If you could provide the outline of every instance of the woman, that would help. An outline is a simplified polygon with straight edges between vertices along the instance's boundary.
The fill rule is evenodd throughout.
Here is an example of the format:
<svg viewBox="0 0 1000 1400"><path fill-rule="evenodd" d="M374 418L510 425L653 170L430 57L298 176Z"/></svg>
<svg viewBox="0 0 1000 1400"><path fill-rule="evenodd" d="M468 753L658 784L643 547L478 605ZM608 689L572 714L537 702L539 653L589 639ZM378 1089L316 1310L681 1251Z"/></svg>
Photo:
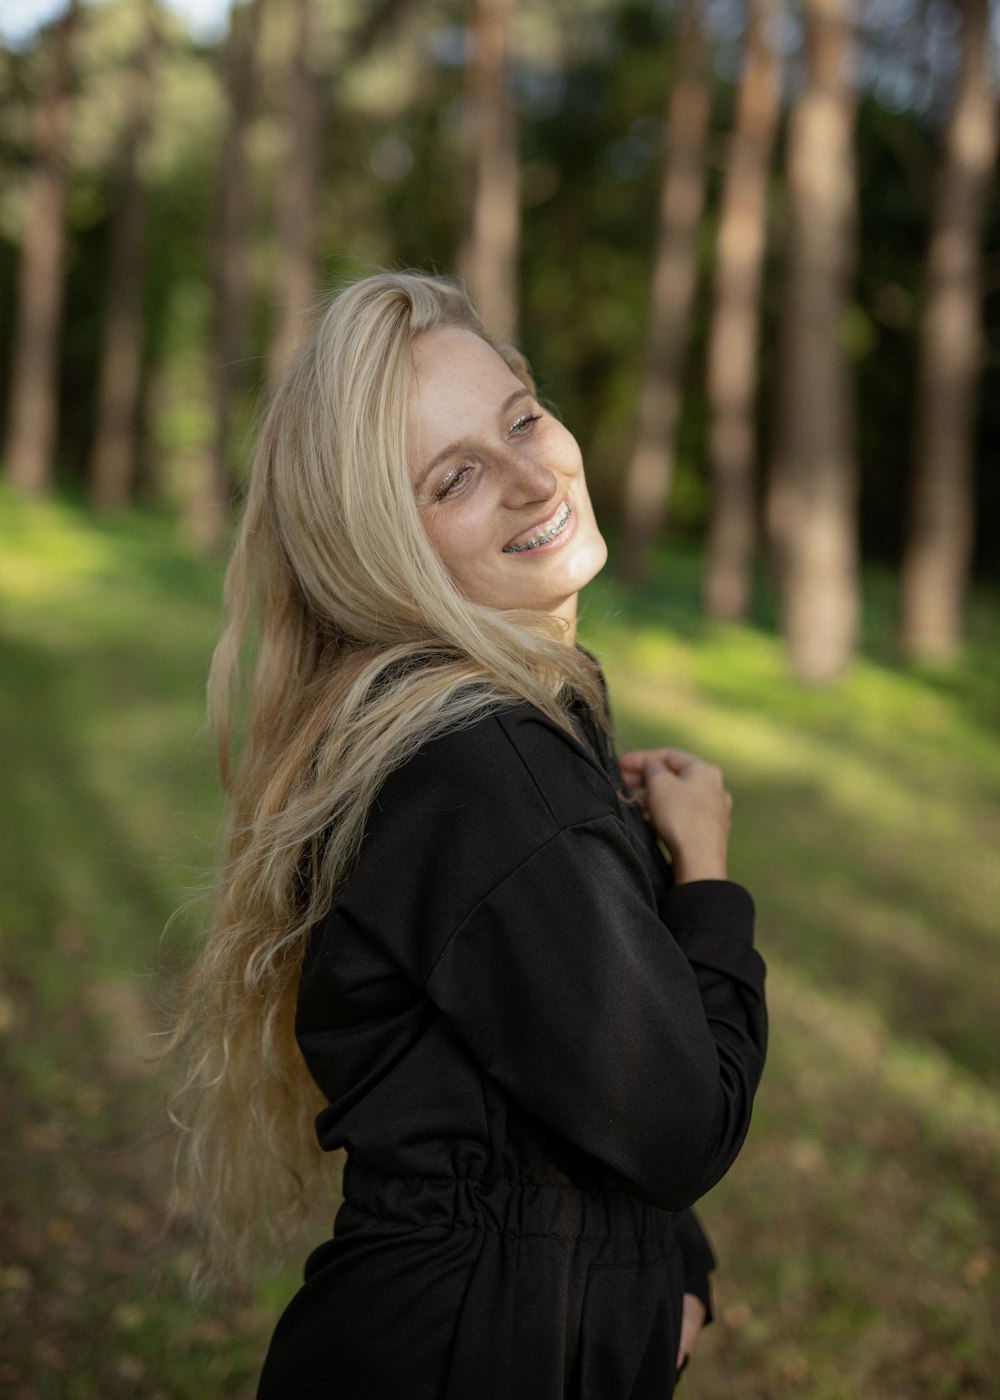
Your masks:
<svg viewBox="0 0 1000 1400"><path fill-rule="evenodd" d="M225 754L238 659L253 627L256 650L239 761L230 779L230 851L212 934L190 984L184 1023L196 1109L188 1138L190 1179L223 1250L265 1224L280 1235L316 1197L320 1147L348 1152L334 1236L309 1257L304 1284L277 1325L260 1381L261 1399L554 1400L556 1396L664 1400L709 1309L710 1247L689 1207L727 1171L743 1142L765 1051L763 965L752 947L752 902L725 874L730 802L718 770L672 748L613 757L599 669L575 641L577 593L606 562L574 437L539 402L524 358L489 339L461 290L440 278L382 273L338 295L279 386L264 422L226 588L229 623L214 660L210 694Z"/></svg>

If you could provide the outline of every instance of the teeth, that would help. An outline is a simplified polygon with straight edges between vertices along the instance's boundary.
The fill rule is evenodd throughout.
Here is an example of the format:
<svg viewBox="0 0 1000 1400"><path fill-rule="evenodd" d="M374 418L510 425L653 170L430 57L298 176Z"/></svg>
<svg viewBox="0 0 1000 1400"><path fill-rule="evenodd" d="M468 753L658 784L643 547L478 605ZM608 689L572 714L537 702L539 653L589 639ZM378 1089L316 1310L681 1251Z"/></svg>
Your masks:
<svg viewBox="0 0 1000 1400"><path fill-rule="evenodd" d="M503 552L522 552L537 548L549 542L562 532L566 526L572 514L572 508L567 500L563 515L547 530L523 543L505 546Z"/></svg>

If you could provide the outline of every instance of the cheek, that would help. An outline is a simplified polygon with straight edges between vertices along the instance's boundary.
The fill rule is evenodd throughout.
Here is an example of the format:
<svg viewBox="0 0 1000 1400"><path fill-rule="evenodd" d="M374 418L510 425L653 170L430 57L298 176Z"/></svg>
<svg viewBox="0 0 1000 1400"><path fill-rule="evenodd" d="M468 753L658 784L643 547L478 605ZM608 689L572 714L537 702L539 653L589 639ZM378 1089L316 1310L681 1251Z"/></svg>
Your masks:
<svg viewBox="0 0 1000 1400"><path fill-rule="evenodd" d="M558 449L561 460L559 464L568 475L584 478L584 468L582 458L582 454L576 439L568 429L558 425L559 434Z"/></svg>
<svg viewBox="0 0 1000 1400"><path fill-rule="evenodd" d="M485 537L482 522L452 514L450 518L439 517L427 524L428 535L442 561L460 584L482 566L488 556L490 541Z"/></svg>

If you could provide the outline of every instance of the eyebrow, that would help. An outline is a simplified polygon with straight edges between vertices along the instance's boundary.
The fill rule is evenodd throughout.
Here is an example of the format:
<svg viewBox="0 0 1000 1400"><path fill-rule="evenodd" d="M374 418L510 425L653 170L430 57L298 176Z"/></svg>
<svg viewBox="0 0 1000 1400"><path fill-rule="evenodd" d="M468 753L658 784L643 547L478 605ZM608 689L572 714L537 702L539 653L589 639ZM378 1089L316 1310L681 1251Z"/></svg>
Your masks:
<svg viewBox="0 0 1000 1400"><path fill-rule="evenodd" d="M436 467L451 456L464 450L467 439L461 438L449 444L432 459L422 470L416 481L416 489L419 490ZM526 386L521 386L505 399L499 408L497 417L502 417L518 402L524 398L533 396L531 390Z"/></svg>

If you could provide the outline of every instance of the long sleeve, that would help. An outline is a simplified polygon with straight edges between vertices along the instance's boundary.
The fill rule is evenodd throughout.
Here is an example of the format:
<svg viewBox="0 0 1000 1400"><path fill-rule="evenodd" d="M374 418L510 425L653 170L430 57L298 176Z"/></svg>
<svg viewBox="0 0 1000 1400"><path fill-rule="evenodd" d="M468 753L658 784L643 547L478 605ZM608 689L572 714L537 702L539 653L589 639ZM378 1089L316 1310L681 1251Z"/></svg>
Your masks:
<svg viewBox="0 0 1000 1400"><path fill-rule="evenodd" d="M685 1210L711 1188L733 1163L745 1136L765 1054L766 1028L762 991L764 966L752 947L753 902L741 887L721 880L681 886L670 892L671 927L660 922L646 878L620 819L611 813L558 830L481 900L451 936L426 980L427 993L452 1023L478 1062L530 1111L615 1173L629 1190L663 1209Z"/></svg>

